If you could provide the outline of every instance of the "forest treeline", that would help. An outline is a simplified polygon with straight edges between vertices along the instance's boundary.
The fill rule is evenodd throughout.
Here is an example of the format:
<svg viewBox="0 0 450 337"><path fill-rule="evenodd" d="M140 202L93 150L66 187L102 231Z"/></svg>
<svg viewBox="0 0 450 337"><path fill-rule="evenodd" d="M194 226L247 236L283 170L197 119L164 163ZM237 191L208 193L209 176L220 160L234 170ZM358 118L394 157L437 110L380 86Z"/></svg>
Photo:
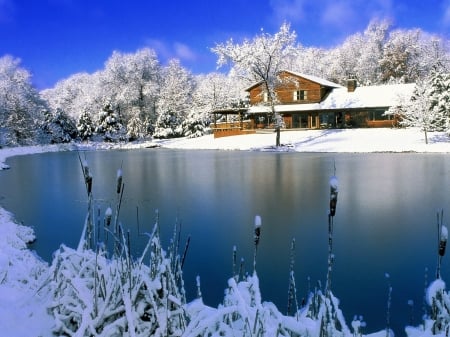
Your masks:
<svg viewBox="0 0 450 337"><path fill-rule="evenodd" d="M60 81L52 88L39 91L33 86L31 73L21 65L21 61L13 56L7 55L0 58L0 146L12 146L41 143L57 143L75 140L129 141L152 138L195 137L208 132L212 111L222 108L243 105L246 101L245 88L252 84L248 77L243 77L232 64L222 71L205 74L193 74L176 59L170 60L166 65L162 65L155 50L144 48L132 53L113 52L104 64L104 68L93 73L78 73ZM395 29L386 21L372 21L364 31L350 36L341 44L333 48L306 47L296 40L284 47L286 51L279 67L293 71L313 75L342 84L351 76L357 79L359 85L369 85L393 83L426 83L432 73L450 74L450 41L418 29ZM277 33L272 40L276 42Z"/></svg>

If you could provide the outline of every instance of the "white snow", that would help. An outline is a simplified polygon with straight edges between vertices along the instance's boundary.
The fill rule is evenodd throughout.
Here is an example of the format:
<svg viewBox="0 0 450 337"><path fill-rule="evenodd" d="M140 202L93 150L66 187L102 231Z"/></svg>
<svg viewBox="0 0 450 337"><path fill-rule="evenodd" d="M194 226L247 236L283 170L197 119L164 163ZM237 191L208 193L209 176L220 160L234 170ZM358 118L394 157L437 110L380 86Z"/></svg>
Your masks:
<svg viewBox="0 0 450 337"><path fill-rule="evenodd" d="M415 128L407 129L377 129L354 129L287 131L281 132L281 142L283 146L277 151L316 152L337 152L356 153L389 152L450 153L450 140L444 132L429 132L429 144L425 144L424 133ZM212 135L208 135L197 138L188 138L164 141L160 143L164 148L194 149L241 150L258 150L263 151L272 150L275 143L275 133L269 132L249 135L216 138Z"/></svg>
<svg viewBox="0 0 450 337"><path fill-rule="evenodd" d="M257 215L255 217L254 224L255 228L257 228L261 227L262 223L262 221L261 216Z"/></svg>
<svg viewBox="0 0 450 337"><path fill-rule="evenodd" d="M337 191L338 187L338 180L336 176L332 176L330 179L329 183L331 188L332 188L332 189Z"/></svg>
<svg viewBox="0 0 450 337"><path fill-rule="evenodd" d="M448 237L448 230L446 226L442 226L441 231L441 236L440 236L442 241L447 241Z"/></svg>
<svg viewBox="0 0 450 337"><path fill-rule="evenodd" d="M38 146L0 149L0 169L8 167L5 160L12 156L47 152L84 149L133 148L151 147L156 145L167 148L193 149L242 150L269 151L325 152L395 152L450 153L450 141L445 133L428 133L429 144L424 143L424 134L418 129L350 129L342 130L283 131L281 135L282 148L274 148L275 134L271 133L215 138L211 135L190 139L186 138L136 144L117 145L92 143L80 145L71 144L65 145ZM0 207L0 331L3 336L23 337L30 336L51 336L51 330L54 323L53 319L45 309L51 305L47 279L50 267L26 247L26 243L34 239L32 229L15 223L13 216ZM254 275L247 282L236 284L234 279L230 279L230 288L237 295L229 299L234 306L225 308L222 314L227 310L234 310L244 317L255 319L254 315L264 314L273 315L275 331L277 322L282 322L286 328L299 329L294 317L283 316L269 303L262 304L259 295L254 292L258 287L258 278ZM220 309L204 307L200 299L191 302L185 308L190 312L199 314L198 319L204 318L213 321L212 315L221 316ZM441 280L436 280L428 289L427 298L430 303L438 292L445 291L445 283ZM429 326L420 328L407 327L408 336L431 336ZM311 332L315 323L310 318L302 317L303 330ZM205 321L199 322L192 331L205 331ZM257 308L249 308L248 301L257 303ZM175 305L180 305L178 298L169 298ZM255 216L255 226L259 226L262 221ZM381 335L383 331L370 336ZM248 299L249 294L254 297ZM194 320L190 326L194 326Z"/></svg>
<svg viewBox="0 0 450 337"><path fill-rule="evenodd" d="M445 282L441 279L436 279L428 288L426 294L426 300L429 305L433 305L433 299L437 297L438 293L442 293L444 292L446 287Z"/></svg>
<svg viewBox="0 0 450 337"><path fill-rule="evenodd" d="M347 88L335 88L325 100L320 105L320 109L336 109L349 108L388 107L398 105L404 97L411 97L415 87L414 83L409 84L395 84L387 85L367 86L357 87L354 92L348 92Z"/></svg>

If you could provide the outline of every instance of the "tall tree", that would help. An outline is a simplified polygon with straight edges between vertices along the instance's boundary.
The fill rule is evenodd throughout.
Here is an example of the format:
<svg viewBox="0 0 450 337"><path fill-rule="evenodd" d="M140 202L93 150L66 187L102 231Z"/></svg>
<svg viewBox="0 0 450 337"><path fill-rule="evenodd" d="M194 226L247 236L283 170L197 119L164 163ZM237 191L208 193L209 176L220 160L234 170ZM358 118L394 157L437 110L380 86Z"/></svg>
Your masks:
<svg viewBox="0 0 450 337"><path fill-rule="evenodd" d="M9 56L3 56L0 61L0 145L21 145L33 143L39 137L38 133L40 129L38 126L43 119L43 112L46 108L46 104L40 97L37 91L33 86L31 82L31 76L29 72L20 66L20 60Z"/></svg>
<svg viewBox="0 0 450 337"><path fill-rule="evenodd" d="M178 137L183 135L183 131L182 124L190 109L192 101L192 94L194 87L193 75L187 70L181 66L179 60L171 60L167 66L163 69L159 98L157 104L157 119L155 127L154 137L161 138L165 138Z"/></svg>
<svg viewBox="0 0 450 337"><path fill-rule="evenodd" d="M122 53L115 51L105 64L105 68L102 74L102 86L105 93L108 93L108 103L111 107L119 115L125 126L133 118L132 126L138 122L142 124L149 120L155 120L155 105L157 100L160 83L161 68L155 52L147 48L143 48L134 53Z"/></svg>
<svg viewBox="0 0 450 337"><path fill-rule="evenodd" d="M100 86L100 71L92 74L84 73L77 73L69 77L58 82L54 88L46 89L40 92L41 97L47 101L50 109L54 114L58 109L63 111L69 116L75 120L79 119L81 114L86 111L92 116L96 115L105 105L104 98L105 92Z"/></svg>
<svg viewBox="0 0 450 337"><path fill-rule="evenodd" d="M245 93L244 89L247 85L239 78L233 75L232 73L227 75L222 73L210 73L206 75L197 75L195 78L195 87L192 96L192 104L188 115L183 124L183 134L188 137L197 137L205 134L213 120L213 112L225 108L232 106L238 106L240 102L245 100ZM221 117L218 113L214 118L219 118Z"/></svg>
<svg viewBox="0 0 450 337"><path fill-rule="evenodd" d="M245 40L241 43L236 43L231 39L224 43L216 45L212 50L218 57L217 63L219 67L230 64L239 75L251 82L261 82L268 97L267 101L271 109L273 119L276 131L276 147L280 146L280 129L282 125L282 121L281 117L275 110L275 105L278 100L276 95L275 88L279 80L277 75L281 68L284 59L293 52L294 44L296 37L296 33L290 30L290 24L284 23L280 28L279 32L272 35L263 31L251 40Z"/></svg>
<svg viewBox="0 0 450 337"><path fill-rule="evenodd" d="M419 127L424 131L425 141L428 144L428 132L433 131L445 131L449 132L450 122L450 74L443 73L435 69L427 80L418 82L410 101L406 103L403 109L401 125L408 126Z"/></svg>
<svg viewBox="0 0 450 337"><path fill-rule="evenodd" d="M444 70L435 68L432 72L431 76L429 88L428 87L429 93L430 109L432 109L437 116L440 116L442 123L439 127L440 131L446 130L448 134L450 131L450 73L444 72Z"/></svg>

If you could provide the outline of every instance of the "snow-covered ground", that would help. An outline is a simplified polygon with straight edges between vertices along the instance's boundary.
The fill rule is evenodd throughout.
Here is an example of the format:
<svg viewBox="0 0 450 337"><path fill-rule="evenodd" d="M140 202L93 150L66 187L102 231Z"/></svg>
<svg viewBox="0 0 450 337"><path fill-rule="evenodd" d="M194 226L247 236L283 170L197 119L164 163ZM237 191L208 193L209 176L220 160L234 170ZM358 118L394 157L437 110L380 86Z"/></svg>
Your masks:
<svg viewBox="0 0 450 337"><path fill-rule="evenodd" d="M287 131L281 132L281 143L285 145L284 149L300 152L397 152L441 152L446 153L450 152L450 140L445 133L435 132L428 134L428 144L425 144L425 138L424 133L417 129L386 129L354 129ZM275 143L275 133L258 133L258 134L216 138L210 135L199 138L165 141L161 145L168 148L193 149L249 150L263 150L272 147Z"/></svg>
<svg viewBox="0 0 450 337"><path fill-rule="evenodd" d="M344 130L286 131L281 133L282 148L274 149L275 133L270 133L228 137L214 139L212 135L191 139L179 139L124 145L88 144L78 145L74 144L59 146L55 145L42 147L40 146L0 149L0 169L8 167L6 162L8 157L52 151L60 151L82 149L139 148L158 145L166 148L195 149L242 150L318 152L421 152L450 153L450 139L443 133L428 133L429 144L424 143L424 133L417 129L350 129ZM49 306L50 296L46 289L49 266L27 249L26 244L34 238L30 228L16 224L12 215L0 207L0 331L2 336L20 337L37 336L51 336L52 316L44 309ZM424 335L415 330L411 330L409 335Z"/></svg>

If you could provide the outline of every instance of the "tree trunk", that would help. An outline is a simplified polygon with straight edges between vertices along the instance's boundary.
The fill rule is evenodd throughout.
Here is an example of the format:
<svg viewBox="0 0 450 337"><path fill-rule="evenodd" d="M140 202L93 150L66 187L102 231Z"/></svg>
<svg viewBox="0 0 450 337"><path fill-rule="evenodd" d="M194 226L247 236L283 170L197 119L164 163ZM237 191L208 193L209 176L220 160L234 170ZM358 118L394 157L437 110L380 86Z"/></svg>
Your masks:
<svg viewBox="0 0 450 337"><path fill-rule="evenodd" d="M281 146L280 141L280 128L278 125L275 130L276 130L276 147L280 147Z"/></svg>
<svg viewBox="0 0 450 337"><path fill-rule="evenodd" d="M424 128L425 142L427 145L428 143L427 130L428 129Z"/></svg>

